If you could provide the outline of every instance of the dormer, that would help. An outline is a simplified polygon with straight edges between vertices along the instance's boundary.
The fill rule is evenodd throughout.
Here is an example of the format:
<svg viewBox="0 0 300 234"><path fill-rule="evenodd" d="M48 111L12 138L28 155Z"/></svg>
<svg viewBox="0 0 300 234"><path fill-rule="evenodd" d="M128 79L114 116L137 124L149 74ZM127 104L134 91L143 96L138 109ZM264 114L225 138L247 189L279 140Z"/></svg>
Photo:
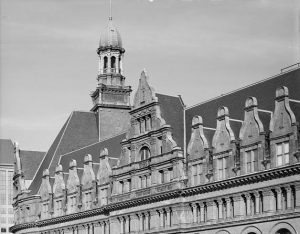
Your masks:
<svg viewBox="0 0 300 234"><path fill-rule="evenodd" d="M245 102L244 115L244 120L239 134L240 142L240 152L241 170L241 174L246 174L255 172L259 170L264 170L263 162L265 159L264 155L265 153L265 136L264 127L259 117L258 112L258 106L256 97L248 97Z"/></svg>
<svg viewBox="0 0 300 234"><path fill-rule="evenodd" d="M279 167L288 165L292 164L297 161L294 155L297 152L298 136L296 120L295 116L289 105L289 92L287 87L283 86L276 89L275 105L275 109L272 117L270 123L270 147L271 155L274 155L271 159L271 167Z"/></svg>
<svg viewBox="0 0 300 234"><path fill-rule="evenodd" d="M209 153L209 147L208 142L204 134L202 116L194 116L192 120L192 128L190 141L187 148L188 168L189 181L191 186L199 185L205 182L206 180L205 174L207 173L207 168Z"/></svg>
<svg viewBox="0 0 300 234"><path fill-rule="evenodd" d="M67 182L67 206L67 214L69 214L77 212L77 210L80 198L80 181L78 176L77 167L77 163L74 159L70 161L69 166L69 174Z"/></svg>
<svg viewBox="0 0 300 234"><path fill-rule="evenodd" d="M65 207L65 199L66 201L65 192L66 192L65 189L66 189L63 175L63 171L62 164L61 166L60 164L56 166L55 174L55 178L53 186L53 194L54 212L54 216L60 216L64 214L66 208Z"/></svg>
<svg viewBox="0 0 300 234"><path fill-rule="evenodd" d="M84 158L84 166L83 173L81 181L82 191L82 196L83 210L87 210L92 208L93 204L94 201L95 203L96 195L96 180L93 168L93 164L92 157L90 154L86 154Z"/></svg>
<svg viewBox="0 0 300 234"><path fill-rule="evenodd" d="M229 112L227 107L219 107L217 115L217 125L215 133L213 137L212 143L213 151L213 157L214 179L217 180L223 180L232 177L233 173L232 169L236 168L235 156L236 152L235 137L230 125L229 118Z"/></svg>

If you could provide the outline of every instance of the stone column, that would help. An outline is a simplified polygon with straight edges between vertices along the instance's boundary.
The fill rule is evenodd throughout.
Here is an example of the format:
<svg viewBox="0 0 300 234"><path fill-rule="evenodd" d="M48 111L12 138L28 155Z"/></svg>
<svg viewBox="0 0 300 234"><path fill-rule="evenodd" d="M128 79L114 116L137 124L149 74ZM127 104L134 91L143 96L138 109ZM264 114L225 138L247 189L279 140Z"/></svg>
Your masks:
<svg viewBox="0 0 300 234"><path fill-rule="evenodd" d="M255 212L253 213L258 214L260 213L260 195L258 191L254 193L255 199Z"/></svg>
<svg viewBox="0 0 300 234"><path fill-rule="evenodd" d="M125 216L124 218L125 222L125 233L129 233L130 231L130 217L129 216Z"/></svg>
<svg viewBox="0 0 300 234"><path fill-rule="evenodd" d="M218 207L218 219L223 219L223 203L221 199L219 199L218 201L217 199Z"/></svg>
<svg viewBox="0 0 300 234"><path fill-rule="evenodd" d="M123 234L125 233L124 226L124 218L122 217L118 218L120 219L120 233Z"/></svg>
<svg viewBox="0 0 300 234"><path fill-rule="evenodd" d="M161 209L157 212L159 212L159 218L160 222L159 223L160 225L158 226L163 227L164 227L164 211L165 210Z"/></svg>
<svg viewBox="0 0 300 234"><path fill-rule="evenodd" d="M166 215L167 215L166 220L166 224L167 228L169 226L171 226L171 209L170 208L166 208Z"/></svg>
<svg viewBox="0 0 300 234"><path fill-rule="evenodd" d="M292 191L290 186L286 186L288 187L285 187L287 195L287 209L292 209Z"/></svg>
<svg viewBox="0 0 300 234"><path fill-rule="evenodd" d="M197 222L197 207L196 203L192 203L191 206L192 211L192 215L193 219L192 217L193 223L195 223Z"/></svg>
<svg viewBox="0 0 300 234"><path fill-rule="evenodd" d="M251 215L251 195L249 194L247 194L245 195L246 199L246 215L249 216Z"/></svg>
<svg viewBox="0 0 300 234"><path fill-rule="evenodd" d="M105 234L105 222L102 222L100 223L101 225L100 231L101 230L100 234Z"/></svg>
<svg viewBox="0 0 300 234"><path fill-rule="evenodd" d="M245 206L243 198L242 199L241 195L238 195L233 197L234 205L234 217L237 217L244 216L245 212Z"/></svg>
<svg viewBox="0 0 300 234"><path fill-rule="evenodd" d="M105 221L105 234L109 234L110 230L110 222L109 221Z"/></svg>
<svg viewBox="0 0 300 234"><path fill-rule="evenodd" d="M109 55L111 54L107 55L108 61L107 66L109 74L111 71L111 55Z"/></svg>
<svg viewBox="0 0 300 234"><path fill-rule="evenodd" d="M295 198L294 196L295 202L295 208L300 208L300 183L298 183L294 185L295 187Z"/></svg>
<svg viewBox="0 0 300 234"><path fill-rule="evenodd" d="M146 131L151 131L151 121L150 123L151 120L149 116L146 116Z"/></svg>
<svg viewBox="0 0 300 234"><path fill-rule="evenodd" d="M150 215L147 211L145 214L145 221L144 228L145 230L149 230L149 221Z"/></svg>
<svg viewBox="0 0 300 234"><path fill-rule="evenodd" d="M282 209L282 191L280 187L276 188L275 190L277 194L277 210L281 211Z"/></svg>
<svg viewBox="0 0 300 234"><path fill-rule="evenodd" d="M143 231L143 220L144 222L143 218L143 214L141 213L138 214L139 222L139 231Z"/></svg>
<svg viewBox="0 0 300 234"><path fill-rule="evenodd" d="M145 121L147 121L143 118L140 118L141 130L141 132L142 134L146 132L145 125Z"/></svg>
<svg viewBox="0 0 300 234"><path fill-rule="evenodd" d="M228 219L232 217L231 210L231 199L229 198L225 198L226 204L226 218Z"/></svg>
<svg viewBox="0 0 300 234"><path fill-rule="evenodd" d="M93 224L94 228L94 233L99 234L105 234L103 233L102 232L102 228L101 230L102 226L101 228L100 223L95 223Z"/></svg>
<svg viewBox="0 0 300 234"><path fill-rule="evenodd" d="M201 201L200 206L200 222L205 222L205 212L204 205Z"/></svg>
<svg viewBox="0 0 300 234"><path fill-rule="evenodd" d="M270 213L275 212L275 198L273 192L272 193L271 189L267 189L263 191L263 202L264 212L266 212Z"/></svg>
<svg viewBox="0 0 300 234"><path fill-rule="evenodd" d="M131 223L130 228L131 226L131 230L129 231L134 232L138 232L139 230L139 220L137 215L135 214L134 214L130 216Z"/></svg>
<svg viewBox="0 0 300 234"><path fill-rule="evenodd" d="M119 55L115 55L116 61L115 59L116 69L116 73L119 74L120 73L119 70Z"/></svg>

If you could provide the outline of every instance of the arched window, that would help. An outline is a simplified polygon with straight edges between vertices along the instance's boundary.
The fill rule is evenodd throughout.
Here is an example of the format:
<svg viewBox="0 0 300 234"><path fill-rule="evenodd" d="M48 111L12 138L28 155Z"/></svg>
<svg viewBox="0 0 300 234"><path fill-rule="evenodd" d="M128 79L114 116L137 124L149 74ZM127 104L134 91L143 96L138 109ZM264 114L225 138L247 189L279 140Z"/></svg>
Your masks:
<svg viewBox="0 0 300 234"><path fill-rule="evenodd" d="M117 57L113 56L111 58L111 68L114 69L116 68L116 58Z"/></svg>
<svg viewBox="0 0 300 234"><path fill-rule="evenodd" d="M106 55L104 58L104 69L107 69L108 61L108 59Z"/></svg>
<svg viewBox="0 0 300 234"><path fill-rule="evenodd" d="M288 229L284 228L283 228L279 230L275 233L278 234L292 234Z"/></svg>
<svg viewBox="0 0 300 234"><path fill-rule="evenodd" d="M148 159L150 156L150 151L148 147L144 146L145 147L142 147L140 151L140 155L141 161Z"/></svg>

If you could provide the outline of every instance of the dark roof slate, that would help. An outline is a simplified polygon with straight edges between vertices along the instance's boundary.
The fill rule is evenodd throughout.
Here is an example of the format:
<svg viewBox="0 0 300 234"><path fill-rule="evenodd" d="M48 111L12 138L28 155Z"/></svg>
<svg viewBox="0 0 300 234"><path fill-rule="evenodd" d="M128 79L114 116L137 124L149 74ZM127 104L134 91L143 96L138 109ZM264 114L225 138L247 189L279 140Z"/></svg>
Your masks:
<svg viewBox="0 0 300 234"><path fill-rule="evenodd" d="M156 93L157 98L160 105L162 117L166 120L166 124L171 125L172 129L173 137L178 146L182 147L183 150L183 136L184 128L183 130L184 125L183 114L183 110L184 108L182 103L180 97L170 96Z"/></svg>
<svg viewBox="0 0 300 234"><path fill-rule="evenodd" d="M14 149L13 142L9 139L0 139L0 165L3 164L9 164L13 165L14 163Z"/></svg>
<svg viewBox="0 0 300 234"><path fill-rule="evenodd" d="M256 97L258 102L258 108L267 110L274 111L274 107L275 101L274 102L276 88L283 86L289 87L289 97L292 99L300 100L300 94L299 90L300 84L300 69L296 69L289 72L278 75L229 93L191 107L186 109L186 121L187 145L190 139L192 118L196 115L202 116L203 120L203 125L206 127L216 128L216 123L217 111L219 107L224 106L228 107L230 116L232 118L240 120L244 120L244 105L247 97L252 96ZM264 129L267 130L269 129L270 114L259 112L259 115L264 125ZM298 120L300 119L300 104L290 102L290 105ZM231 121L230 123L237 139L238 138L239 130L241 125L240 123Z"/></svg>
<svg viewBox="0 0 300 234"><path fill-rule="evenodd" d="M91 112L78 111L74 111L63 126L59 133L50 147L43 160L39 168L34 177L34 180L31 184L29 188L32 194L36 194L40 187L42 178L42 174L44 169L48 168L50 172L50 175L54 175L55 167L58 163L60 156L66 153L83 147L94 143L98 141L98 132L97 117L95 113Z"/></svg>
<svg viewBox="0 0 300 234"><path fill-rule="evenodd" d="M45 152L35 151L30 151L20 150L20 156L22 165L22 169L26 180L32 180L34 176L34 175L38 168L45 154Z"/></svg>

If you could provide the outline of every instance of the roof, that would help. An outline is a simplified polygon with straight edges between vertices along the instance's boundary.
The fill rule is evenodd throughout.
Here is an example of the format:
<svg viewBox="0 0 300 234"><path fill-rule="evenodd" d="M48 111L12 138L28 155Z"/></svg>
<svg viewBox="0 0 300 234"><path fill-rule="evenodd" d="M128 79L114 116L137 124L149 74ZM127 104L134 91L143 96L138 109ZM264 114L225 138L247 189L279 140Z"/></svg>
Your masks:
<svg viewBox="0 0 300 234"><path fill-rule="evenodd" d="M289 89L289 95L290 99L300 100L300 94L299 90L300 84L300 68L284 73L275 76L261 81L232 92L193 106L186 109L186 133L187 143L189 142L191 133L191 125L193 116L198 115L202 116L203 120L203 124L205 127L216 128L216 123L217 111L219 107L224 106L228 107L230 116L231 119L244 120L244 107L246 99L250 96L256 97L258 102L258 108L274 112L275 100L274 102L276 87L285 86ZM265 131L269 129L270 114L267 113L259 112L259 117L261 118ZM300 119L300 104L296 103L290 102L291 109L295 113L296 119ZM242 123L231 121L230 123L237 139L241 124ZM209 130L205 130L205 133L209 133L208 139L211 138L214 131Z"/></svg>
<svg viewBox="0 0 300 234"><path fill-rule="evenodd" d="M20 155L22 166L22 170L24 174L26 180L32 180L34 176L34 175L38 168L45 154L45 152L36 151L32 151L20 150Z"/></svg>
<svg viewBox="0 0 300 234"><path fill-rule="evenodd" d="M29 188L33 194L37 193L41 184L43 171L44 169L48 168L50 172L50 175L54 175L55 167L58 163L60 156L64 154L94 143L98 142L98 132L97 117L95 113L91 112L78 111L74 111L67 120L61 129L59 133L53 142L48 151L45 155L40 166L36 172L34 176L33 181Z"/></svg>
<svg viewBox="0 0 300 234"><path fill-rule="evenodd" d="M156 96L160 105L162 117L165 119L166 123L172 127L173 138L177 144L179 146L183 148L183 138L184 128L183 130L184 124L183 113L184 107L180 97L170 96L156 93Z"/></svg>
<svg viewBox="0 0 300 234"><path fill-rule="evenodd" d="M14 164L14 148L12 140L8 139L0 139L0 165L3 164Z"/></svg>
<svg viewBox="0 0 300 234"><path fill-rule="evenodd" d="M102 34L101 32L99 47L108 47L112 46L113 47L117 47L122 48L122 40L120 34L117 29L114 25L111 19L110 19L108 23L108 25L106 29Z"/></svg>

